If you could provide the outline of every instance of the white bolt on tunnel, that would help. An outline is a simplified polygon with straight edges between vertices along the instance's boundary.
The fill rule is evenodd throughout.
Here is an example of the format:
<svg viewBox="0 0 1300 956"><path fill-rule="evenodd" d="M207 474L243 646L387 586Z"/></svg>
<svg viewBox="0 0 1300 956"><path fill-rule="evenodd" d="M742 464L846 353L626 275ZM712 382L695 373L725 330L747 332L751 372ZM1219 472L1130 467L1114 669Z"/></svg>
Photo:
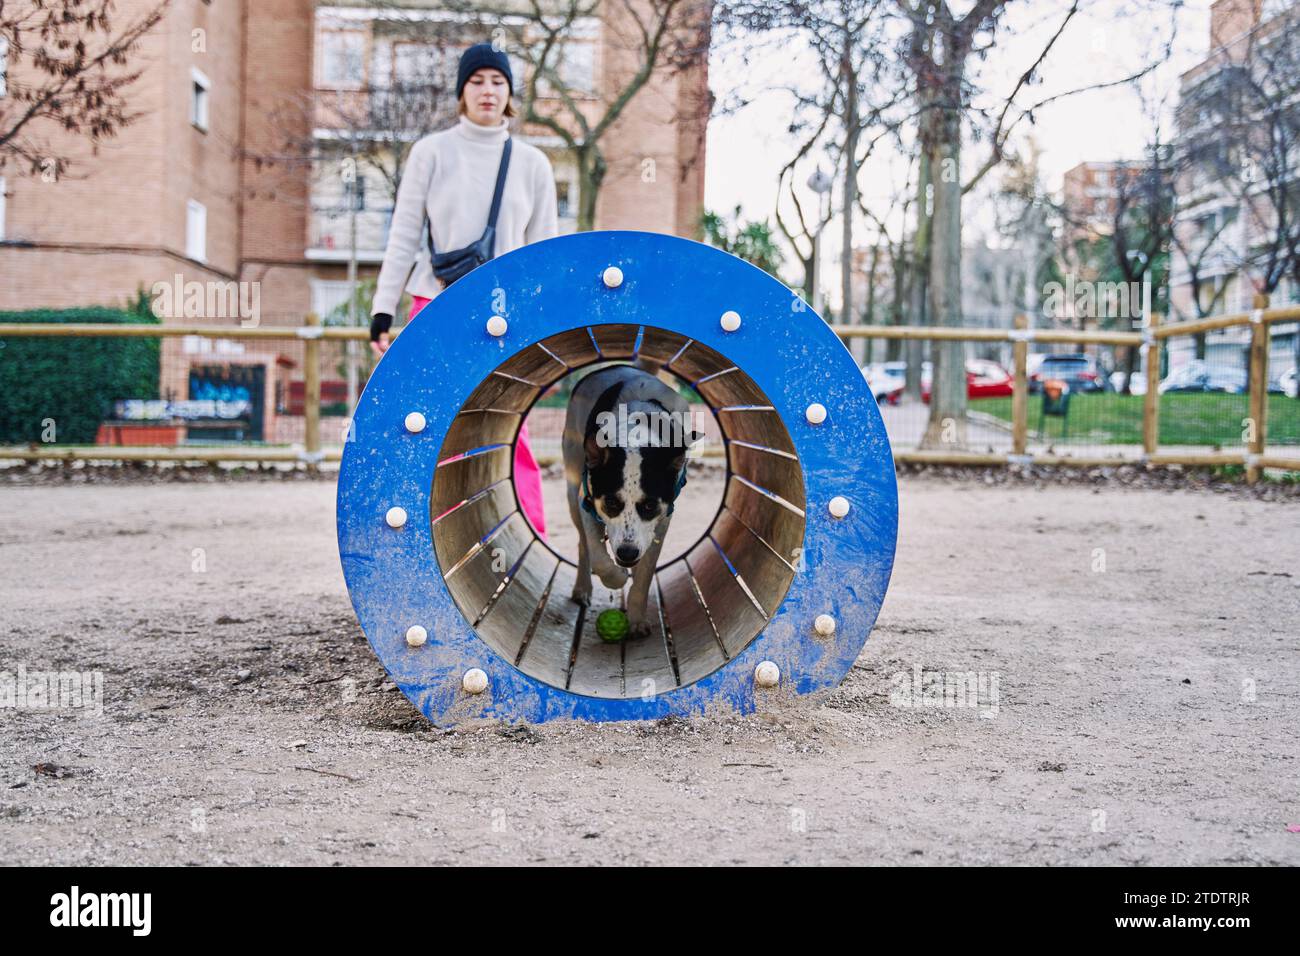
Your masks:
<svg viewBox="0 0 1300 956"><path fill-rule="evenodd" d="M828 637L834 635L837 625L834 617L828 614L819 614L814 621L814 629L819 636Z"/></svg>
<svg viewBox="0 0 1300 956"><path fill-rule="evenodd" d="M487 688L488 680L486 673L481 668L471 668L464 673L462 681L462 687L465 692L474 695L481 694Z"/></svg>
<svg viewBox="0 0 1300 956"><path fill-rule="evenodd" d="M417 411L412 411L405 416L404 424L407 431L413 434L422 432L425 428L427 423L424 415Z"/></svg>
<svg viewBox="0 0 1300 956"><path fill-rule="evenodd" d="M489 334L495 337L500 337L506 334L508 326L507 321L501 315L493 315L488 320L486 324L486 328Z"/></svg>
<svg viewBox="0 0 1300 956"><path fill-rule="evenodd" d="M842 519L850 512L850 504L847 498L840 496L835 496L830 499L828 507L832 516L837 519Z"/></svg>
<svg viewBox="0 0 1300 956"><path fill-rule="evenodd" d="M807 407L806 414L806 418L809 423L814 425L823 423L827 416L827 411L824 405L820 403L812 403Z"/></svg>
<svg viewBox="0 0 1300 956"><path fill-rule="evenodd" d="M780 682L780 669L773 661L763 661L755 668L755 682L757 686L767 688L775 687Z"/></svg>
<svg viewBox="0 0 1300 956"><path fill-rule="evenodd" d="M396 529L402 528L407 523L407 513L402 507L391 507L386 513L385 519L389 527Z"/></svg>
<svg viewBox="0 0 1300 956"><path fill-rule="evenodd" d="M419 625L412 625L407 629L405 637L408 645L412 647L418 647L422 646L427 642L428 636L427 630L423 627Z"/></svg>
<svg viewBox="0 0 1300 956"><path fill-rule="evenodd" d="M741 324L741 317L735 310L728 310L721 315L720 324L724 331L729 332L734 332L740 328Z"/></svg>
<svg viewBox="0 0 1300 956"><path fill-rule="evenodd" d="M605 285L610 288L616 288L622 285L623 279L623 273L621 269L615 266L609 266L604 270L602 278Z"/></svg>

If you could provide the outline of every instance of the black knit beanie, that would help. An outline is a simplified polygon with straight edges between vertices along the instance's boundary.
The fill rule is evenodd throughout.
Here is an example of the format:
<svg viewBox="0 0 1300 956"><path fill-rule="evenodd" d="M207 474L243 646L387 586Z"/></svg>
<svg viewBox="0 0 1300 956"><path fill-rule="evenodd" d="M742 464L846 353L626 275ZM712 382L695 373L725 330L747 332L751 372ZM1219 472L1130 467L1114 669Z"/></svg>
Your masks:
<svg viewBox="0 0 1300 956"><path fill-rule="evenodd" d="M473 73L478 69L491 68L498 70L506 77L511 94L513 94L513 79L508 56L504 51L496 49L491 43L481 43L469 47L463 54L459 62L456 93L456 99L460 99L464 87Z"/></svg>

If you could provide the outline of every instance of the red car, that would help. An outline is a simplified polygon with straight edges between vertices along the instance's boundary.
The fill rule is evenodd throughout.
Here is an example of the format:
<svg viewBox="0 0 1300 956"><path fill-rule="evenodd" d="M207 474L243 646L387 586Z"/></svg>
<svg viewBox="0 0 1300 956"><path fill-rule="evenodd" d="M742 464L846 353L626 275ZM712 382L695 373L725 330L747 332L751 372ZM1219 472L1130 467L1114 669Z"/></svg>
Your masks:
<svg viewBox="0 0 1300 956"><path fill-rule="evenodd" d="M1012 395L1014 379L1010 373L995 362L975 359L966 361L967 399L1007 397ZM925 362L922 368L922 397L924 402L929 403L932 372L931 363Z"/></svg>

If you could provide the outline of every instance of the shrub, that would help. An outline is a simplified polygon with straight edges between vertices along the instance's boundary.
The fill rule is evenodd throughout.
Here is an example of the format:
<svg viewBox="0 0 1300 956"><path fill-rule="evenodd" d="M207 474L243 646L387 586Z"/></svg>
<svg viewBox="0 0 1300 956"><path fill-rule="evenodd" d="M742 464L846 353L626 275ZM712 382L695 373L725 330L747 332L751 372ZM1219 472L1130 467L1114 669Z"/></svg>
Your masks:
<svg viewBox="0 0 1300 956"><path fill-rule="evenodd" d="M158 397L160 341L155 338L43 337L0 336L0 443L41 442L47 435L46 422L52 420L57 443L93 444L100 423L111 415L115 400ZM157 324L143 295L130 311L97 306L76 309L0 312L0 323L82 323Z"/></svg>

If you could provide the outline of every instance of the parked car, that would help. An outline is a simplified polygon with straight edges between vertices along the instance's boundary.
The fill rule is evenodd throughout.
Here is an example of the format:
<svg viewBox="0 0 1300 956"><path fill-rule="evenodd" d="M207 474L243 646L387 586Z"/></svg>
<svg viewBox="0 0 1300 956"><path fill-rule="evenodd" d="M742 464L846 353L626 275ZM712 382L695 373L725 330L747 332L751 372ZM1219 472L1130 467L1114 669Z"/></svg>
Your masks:
<svg viewBox="0 0 1300 956"><path fill-rule="evenodd" d="M1282 374L1279 378L1279 385L1286 396L1294 399L1300 397L1300 381L1297 374L1297 367L1293 366Z"/></svg>
<svg viewBox="0 0 1300 956"><path fill-rule="evenodd" d="M863 367L862 372L868 383L878 404L898 404L905 384L906 363L901 360L881 363L873 363Z"/></svg>
<svg viewBox="0 0 1300 956"><path fill-rule="evenodd" d="M1129 393L1133 395L1144 395L1146 391L1146 374L1142 369L1136 369L1133 374L1129 386ZM1123 391L1126 372L1123 370L1116 370L1109 375L1108 386L1110 391L1118 393Z"/></svg>
<svg viewBox="0 0 1300 956"><path fill-rule="evenodd" d="M967 397L973 399L1012 396L1014 380L1011 374L995 362L981 359L973 359L966 362ZM922 365L921 385L923 401L929 403L932 377L932 367L930 361Z"/></svg>
<svg viewBox="0 0 1300 956"><path fill-rule="evenodd" d="M1170 392L1211 392L1231 394L1243 394L1249 391L1248 372L1243 368L1209 364L1200 360L1194 360L1171 372L1159 386L1160 395ZM1275 394L1285 394L1284 384L1276 378L1267 382L1266 391Z"/></svg>
<svg viewBox="0 0 1300 956"><path fill-rule="evenodd" d="M1038 366L1029 376L1029 389L1031 393L1041 392L1043 382L1050 379L1062 380L1068 383L1072 392L1099 392L1105 390L1106 382L1099 370L1096 361L1093 357L1083 353L1057 353L1044 356Z"/></svg>
<svg viewBox="0 0 1300 956"><path fill-rule="evenodd" d="M1031 353L1027 355L1026 369L1027 376L1032 377L1047 356L1046 353Z"/></svg>

